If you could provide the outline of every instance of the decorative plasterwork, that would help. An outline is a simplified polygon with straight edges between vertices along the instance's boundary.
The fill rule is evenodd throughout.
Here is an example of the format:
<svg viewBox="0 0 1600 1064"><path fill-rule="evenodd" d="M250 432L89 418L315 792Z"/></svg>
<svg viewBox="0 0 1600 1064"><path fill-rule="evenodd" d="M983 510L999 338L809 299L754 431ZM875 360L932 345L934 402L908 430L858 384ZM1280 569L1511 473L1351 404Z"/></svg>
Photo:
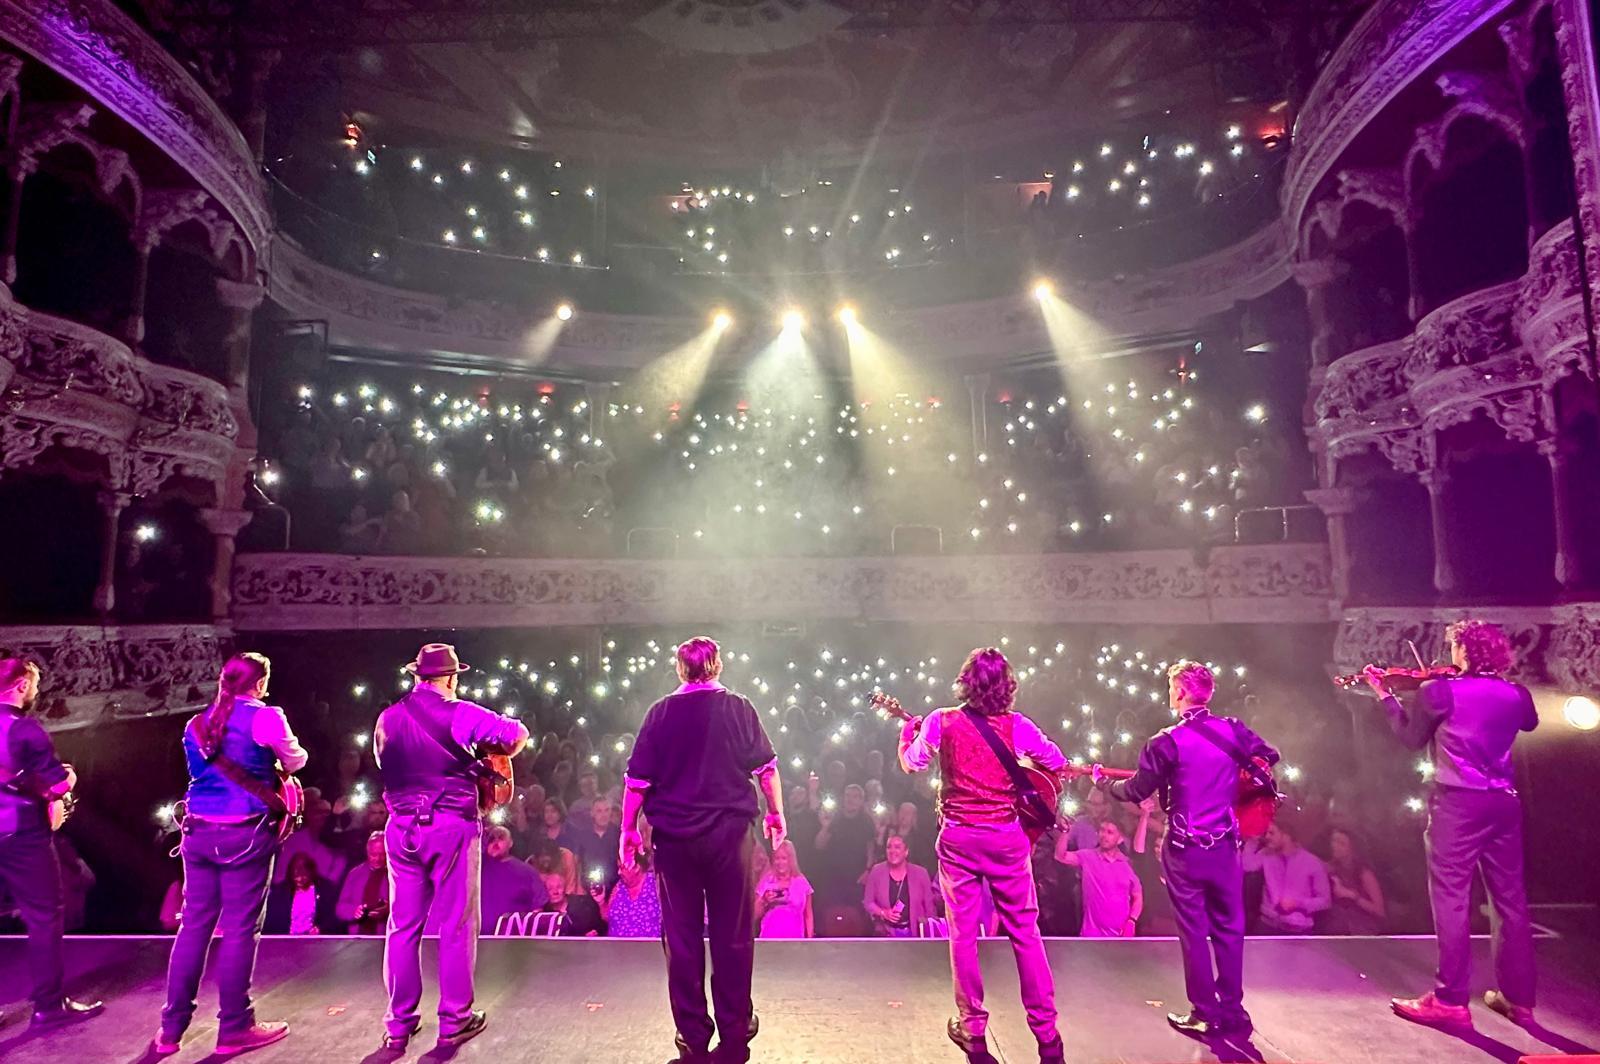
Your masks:
<svg viewBox="0 0 1600 1064"><path fill-rule="evenodd" d="M247 243L258 254L266 246L272 225L259 171L238 128L176 60L109 0L0 0L0 38L27 52L79 86L106 109L120 116L171 157L175 164L209 192L240 227Z"/></svg>
<svg viewBox="0 0 1600 1064"><path fill-rule="evenodd" d="M1320 184L1355 137L1376 118L1386 104L1467 36L1511 5L1512 0L1379 0L1361 18L1322 69L1297 117L1291 154L1283 188L1283 222L1291 232L1301 232L1303 217Z"/></svg>
<svg viewBox="0 0 1600 1064"><path fill-rule="evenodd" d="M1310 431L1312 445L1323 457L1323 483L1332 483L1337 461L1372 447L1380 450L1399 472L1415 473L1432 468L1432 434L1482 412L1495 422L1511 441L1532 442L1545 434L1543 394L1566 372L1590 372L1572 221L1555 226L1537 241L1531 251L1529 272L1521 279L1474 292L1437 308L1419 322L1411 337L1351 353L1331 363L1311 385L1313 421Z"/></svg>
<svg viewBox="0 0 1600 1064"><path fill-rule="evenodd" d="M42 664L40 711L42 721L50 731L86 727L105 720L191 711L209 702L226 653L233 643L231 630L210 625L86 626L0 626L0 648L30 656Z"/></svg>
<svg viewBox="0 0 1600 1064"><path fill-rule="evenodd" d="M542 627L603 624L706 623L716 620L821 619L875 621L1030 621L1060 623L1324 622L1329 619L1330 562L1321 543L1216 548L1204 564L1186 550L1023 556L683 561L369 557L269 553L242 555L236 561L233 586L234 624L242 630Z"/></svg>
<svg viewBox="0 0 1600 1064"><path fill-rule="evenodd" d="M294 315L328 320L333 343L410 352L440 351L525 362L534 354L530 339L541 322L539 315L501 303L451 299L385 286L319 263L282 236L273 244L269 270L272 299ZM1143 275L1063 291L1060 297L1105 333L1116 335L1154 334L1192 328L1198 321L1273 290L1288 280L1290 252L1284 230L1272 224L1233 247L1188 263ZM882 323L880 331L890 340L932 361L983 361L1046 350L1052 346L1038 309L1031 299L1009 298L900 311ZM541 358L542 364L619 369L638 367L703 331L703 320L585 313L565 325L554 348Z"/></svg>
<svg viewBox="0 0 1600 1064"><path fill-rule="evenodd" d="M1334 668L1341 673L1356 673L1365 663L1392 664L1411 662L1409 643L1414 643L1424 658L1444 659L1444 633L1450 623L1470 617L1499 623L1511 639L1518 660L1512 677L1528 684L1554 684L1568 693L1594 693L1600 690L1600 603L1579 603L1548 607L1389 607L1345 610L1334 647Z"/></svg>
<svg viewBox="0 0 1600 1064"><path fill-rule="evenodd" d="M189 371L156 365L134 354L124 343L84 326L22 307L0 285L0 364L7 369L0 429L0 471L26 467L52 446L66 447L102 456L106 486L139 494L155 492L175 475L213 482L219 499L223 496L229 462L234 458L239 430L225 386Z"/></svg>
<svg viewBox="0 0 1600 1064"><path fill-rule="evenodd" d="M1600 276L1600 57L1596 57L1594 45L1594 10L1590 0L1555 0L1554 21L1556 45L1568 122L1568 138L1574 169L1578 221L1582 232L1587 275L1592 279ZM1597 309L1591 304L1591 314Z"/></svg>

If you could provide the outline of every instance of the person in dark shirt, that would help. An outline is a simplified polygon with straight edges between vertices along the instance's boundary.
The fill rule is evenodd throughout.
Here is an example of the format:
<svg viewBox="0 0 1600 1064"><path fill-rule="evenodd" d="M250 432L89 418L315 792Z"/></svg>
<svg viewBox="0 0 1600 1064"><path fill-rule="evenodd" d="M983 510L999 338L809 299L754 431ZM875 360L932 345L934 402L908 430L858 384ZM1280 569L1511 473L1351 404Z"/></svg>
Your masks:
<svg viewBox="0 0 1600 1064"><path fill-rule="evenodd" d="M591 894L566 892L564 878L558 873L548 873L543 878L544 886L548 900L543 907L544 911L560 914L556 932L561 937L583 937L600 935L606 930L598 903Z"/></svg>
<svg viewBox="0 0 1600 1064"><path fill-rule="evenodd" d="M47 814L47 802L67 795L77 783L74 773L57 758L51 737L35 719L25 715L37 699L41 675L38 665L24 658L0 656L0 885L7 887L15 900L27 932L27 958L32 979L33 1023L41 1027L96 1015L104 1008L101 1002L79 1003L65 996L62 943L64 910L60 873Z"/></svg>
<svg viewBox="0 0 1600 1064"><path fill-rule="evenodd" d="M851 783L843 789L842 800L835 806L832 796L823 799L811 868L824 935L861 934L866 930L861 907L863 877L868 867L875 838L875 825L866 810L864 789Z"/></svg>
<svg viewBox="0 0 1600 1064"><path fill-rule="evenodd" d="M1531 929L1525 892L1522 810L1514 779L1512 748L1518 734L1537 728L1538 714L1528 689L1501 677L1515 661L1509 640L1496 625L1470 619L1450 626L1446 638L1459 676L1424 681L1409 706L1388 689L1381 672L1369 666L1364 674L1385 708L1397 737L1411 749L1431 748L1434 776L1426 831L1430 897L1440 954L1436 989L1416 999L1392 999L1392 1009L1400 1016L1420 1023L1471 1025L1469 1003L1471 966L1470 911L1472 883L1480 867L1495 914L1493 953L1498 988L1485 992L1485 1005L1522 1025L1532 1024L1536 980Z"/></svg>
<svg viewBox="0 0 1600 1064"><path fill-rule="evenodd" d="M483 934L493 934L501 917L508 914L538 912L551 900L544 881L537 869L513 857L511 831L502 825L491 825L484 830L484 860L481 871L481 930Z"/></svg>
<svg viewBox="0 0 1600 1064"><path fill-rule="evenodd" d="M1162 864L1177 926L1191 1011L1186 1015L1168 1014L1168 1021L1178 1030L1197 1036L1248 1032L1253 1025L1242 1004L1245 915L1240 833L1233 807L1244 760L1271 766L1278 761L1279 753L1237 719L1213 716L1208 707L1216 684L1210 668L1184 659L1168 668L1169 702L1181 720L1150 738L1144 746L1133 778L1110 783L1096 764L1093 779L1116 799L1136 804L1159 792L1168 821Z"/></svg>
<svg viewBox="0 0 1600 1064"><path fill-rule="evenodd" d="M572 846L580 874L586 883L598 882L608 888L617 882L620 830L613 822L613 810L611 800L600 795L592 800L586 824L573 832Z"/></svg>
<svg viewBox="0 0 1600 1064"><path fill-rule="evenodd" d="M653 827L654 860L661 891L663 933L667 960L670 998L681 1060L707 1061L713 1033L719 1034L718 1059L736 1064L749 1060L749 1040L757 1033L750 992L754 950L754 889L751 880L752 824L760 811L752 776L766 799L765 833L775 847L786 835L776 756L753 704L719 684L722 665L718 644L706 637L695 637L676 649L679 689L651 707L641 725L626 771L619 860L624 866L633 862L644 844L638 827L641 810ZM704 928L709 930L716 1025L706 1009Z"/></svg>

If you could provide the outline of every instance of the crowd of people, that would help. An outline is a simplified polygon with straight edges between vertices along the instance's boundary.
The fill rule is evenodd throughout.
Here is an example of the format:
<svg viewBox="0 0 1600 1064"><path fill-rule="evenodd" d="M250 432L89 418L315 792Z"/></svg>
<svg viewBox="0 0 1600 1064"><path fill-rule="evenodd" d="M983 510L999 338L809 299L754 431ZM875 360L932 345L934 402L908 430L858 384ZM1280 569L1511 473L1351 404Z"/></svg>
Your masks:
<svg viewBox="0 0 1600 1064"><path fill-rule="evenodd" d="M621 389L603 395L551 384L463 393L442 381L378 384L367 380L298 385L265 435L254 501L283 503L291 515L294 547L362 554L652 555L725 556L952 551L1005 552L1191 546L1232 540L1238 510L1293 501L1297 480L1294 446L1264 403L1206 390L1193 370L1145 361L1105 386L1065 393L1058 379L1035 376L989 399L989 437L975 439L967 406L927 394L844 400L792 395L720 395L694 408ZM263 542L246 530L242 543Z"/></svg>

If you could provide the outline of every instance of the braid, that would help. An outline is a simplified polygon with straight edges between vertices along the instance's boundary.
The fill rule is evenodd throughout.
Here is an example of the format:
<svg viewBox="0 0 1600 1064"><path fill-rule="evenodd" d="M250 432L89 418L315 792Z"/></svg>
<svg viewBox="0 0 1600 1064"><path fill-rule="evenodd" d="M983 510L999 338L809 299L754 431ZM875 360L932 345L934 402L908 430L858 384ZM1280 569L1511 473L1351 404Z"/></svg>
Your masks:
<svg viewBox="0 0 1600 1064"><path fill-rule="evenodd" d="M219 677L217 695L209 707L196 719L196 738L201 754L208 762L219 754L236 699L256 686L259 681L270 674L270 661L259 653L246 652L235 655L227 661Z"/></svg>

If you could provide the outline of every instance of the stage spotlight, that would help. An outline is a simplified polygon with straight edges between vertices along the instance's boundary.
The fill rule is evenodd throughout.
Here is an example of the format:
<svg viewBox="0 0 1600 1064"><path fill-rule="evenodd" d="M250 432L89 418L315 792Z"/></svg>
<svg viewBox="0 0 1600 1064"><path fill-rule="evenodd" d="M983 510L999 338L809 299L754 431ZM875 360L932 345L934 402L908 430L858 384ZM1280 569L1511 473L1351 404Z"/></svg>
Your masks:
<svg viewBox="0 0 1600 1064"><path fill-rule="evenodd" d="M784 330L799 330L805 325L805 317L800 310L792 308L785 311L782 316L781 323Z"/></svg>
<svg viewBox="0 0 1600 1064"><path fill-rule="evenodd" d="M731 326L733 320L731 315L726 310L719 310L714 313L712 320L712 324L714 328L720 331L725 330Z"/></svg>
<svg viewBox="0 0 1600 1064"><path fill-rule="evenodd" d="M853 305L849 304L844 304L837 310L837 317L840 323L847 327L855 325L857 321L857 312Z"/></svg>
<svg viewBox="0 0 1600 1064"><path fill-rule="evenodd" d="M1051 297L1053 293L1053 285L1047 280L1038 280L1033 287L1032 292L1035 299L1041 302L1045 301Z"/></svg>
<svg viewBox="0 0 1600 1064"><path fill-rule="evenodd" d="M559 305L556 311L556 317L562 321L569 321L573 316L574 310L571 304L565 303Z"/></svg>
<svg viewBox="0 0 1600 1064"><path fill-rule="evenodd" d="M1581 731L1591 731L1600 726L1600 704L1593 699L1585 696L1573 696L1566 699L1563 705L1563 715L1569 725Z"/></svg>

